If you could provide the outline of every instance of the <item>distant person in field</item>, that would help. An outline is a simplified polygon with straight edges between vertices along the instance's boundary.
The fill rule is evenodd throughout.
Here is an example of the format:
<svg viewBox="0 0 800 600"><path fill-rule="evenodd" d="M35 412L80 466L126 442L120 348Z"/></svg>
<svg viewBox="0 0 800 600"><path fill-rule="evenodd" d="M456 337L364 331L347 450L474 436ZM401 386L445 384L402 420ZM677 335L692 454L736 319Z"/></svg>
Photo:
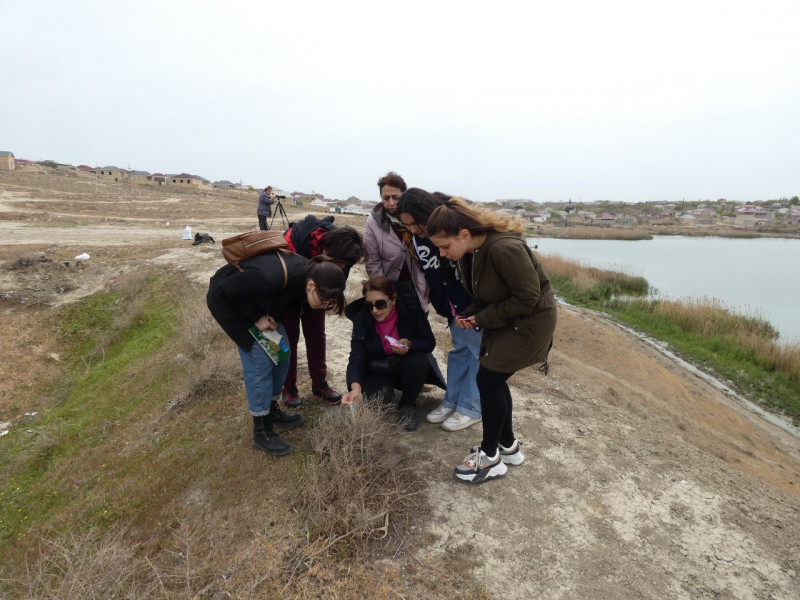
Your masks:
<svg viewBox="0 0 800 600"><path fill-rule="evenodd" d="M394 172L389 172L378 180L378 184L381 202L377 204L367 219L364 238L366 249L365 269L369 277L385 276L392 282L398 294L417 298L424 311L428 312L430 305L427 295L427 283L420 267L409 249L412 243L412 235L397 217L397 206L400 196L407 188L404 178Z"/></svg>
<svg viewBox="0 0 800 600"><path fill-rule="evenodd" d="M270 252L251 257L241 261L242 272L230 264L221 267L211 278L206 300L211 314L237 346L242 365L248 408L253 420L253 448L274 456L282 456L291 453L291 447L275 433L274 428L291 429L303 424L303 417L296 413L282 411L278 404L289 365L288 357L276 365L254 338L249 328L254 326L263 333L276 331L285 338L287 334L283 321L288 310L335 310L341 315L344 309L344 291L346 282L343 270L331 260L321 255L309 260L297 254Z"/></svg>
<svg viewBox="0 0 800 600"><path fill-rule="evenodd" d="M283 401L288 408L295 408L302 405L297 386L297 352L301 323L305 342L308 368L312 386L312 395L331 405L340 404L342 396L330 387L327 381L326 346L326 310L305 307L302 311L291 308L286 311L284 321L291 350L289 370L283 388ZM321 219L313 215L309 215L302 220L291 224L285 235L290 250L308 259L321 255L331 259L342 268L347 278L351 268L363 259L365 252L362 236L350 226L338 227L333 224L334 216L327 216Z"/></svg>
<svg viewBox="0 0 800 600"><path fill-rule="evenodd" d="M275 201L275 195L271 186L267 186L259 195L257 212L260 230L269 230L268 220L272 215L272 205Z"/></svg>
<svg viewBox="0 0 800 600"><path fill-rule="evenodd" d="M478 372L476 377L482 413L483 439L454 470L455 477L462 482L477 484L507 474L507 464L521 465L524 457L512 427L512 398L507 381L517 371L537 363L543 363L539 370L547 374L549 351L551 347L557 319L556 301L547 274L527 244L520 221L498 213L478 208L461 198L448 199L432 212L427 223L427 235L437 247L442 258L457 261L460 276L465 288L474 297L474 302L455 316L456 326L468 329L480 328L482 332Z"/></svg>

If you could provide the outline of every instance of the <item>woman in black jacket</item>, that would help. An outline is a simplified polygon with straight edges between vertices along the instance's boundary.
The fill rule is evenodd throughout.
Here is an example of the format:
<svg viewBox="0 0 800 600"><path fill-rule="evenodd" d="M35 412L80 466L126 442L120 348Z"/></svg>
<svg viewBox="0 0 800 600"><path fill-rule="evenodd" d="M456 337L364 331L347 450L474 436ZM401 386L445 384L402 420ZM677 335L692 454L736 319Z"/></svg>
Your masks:
<svg viewBox="0 0 800 600"><path fill-rule="evenodd" d="M297 427L304 421L301 415L281 412L277 404L290 362L285 358L276 365L257 342L250 328L254 326L263 333L276 331L285 339L286 331L282 321L287 310L301 311L305 308L330 310L334 309L341 315L344 308L345 275L341 268L328 258L321 256L308 260L296 254L272 252L255 256L241 261L242 272L230 265L223 266L211 277L207 300L210 312L228 335L237 345L243 368L248 407L254 423L253 447L275 456L282 456L291 452L291 447L274 433L273 425L286 429Z"/></svg>
<svg viewBox="0 0 800 600"><path fill-rule="evenodd" d="M398 295L392 282L384 276L376 276L363 283L364 297L352 303L348 308L347 315L353 322L353 331L351 339L351 350L347 371L348 392L343 396L343 405L349 405L361 400L363 396L378 394L386 403L393 402L393 389L400 389L402 394L398 407L402 423L407 431L418 430L419 424L415 410L416 399L426 381L445 388L445 383L431 366L429 355L435 347L435 339L426 315L417 303Z"/></svg>

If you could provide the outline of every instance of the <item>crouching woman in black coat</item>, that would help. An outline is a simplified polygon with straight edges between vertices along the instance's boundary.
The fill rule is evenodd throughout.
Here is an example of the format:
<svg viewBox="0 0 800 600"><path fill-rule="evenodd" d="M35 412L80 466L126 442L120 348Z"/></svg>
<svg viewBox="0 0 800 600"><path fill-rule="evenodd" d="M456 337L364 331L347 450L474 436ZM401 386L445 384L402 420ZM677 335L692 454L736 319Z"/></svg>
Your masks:
<svg viewBox="0 0 800 600"><path fill-rule="evenodd" d="M291 447L274 433L273 426L290 429L302 424L303 418L299 414L280 411L277 401L280 397L290 362L286 357L276 365L254 338L249 329L254 326L263 333L275 330L286 339L286 330L282 322L287 311L301 312L305 309L335 310L341 315L344 309L345 274L339 266L326 257L318 256L310 260L295 254L273 252L255 256L241 261L242 272L230 265L223 266L211 278L207 298L207 303L211 313L229 337L236 343L242 364L248 407L254 423L253 447L273 456L282 456L290 453Z"/></svg>
<svg viewBox="0 0 800 600"><path fill-rule="evenodd" d="M347 369L348 392L343 396L343 405L355 404L365 396L378 395L386 403L392 402L394 389L402 390L402 395L397 408L404 428L409 431L418 430L419 424L415 409L416 400L424 384L431 383L445 389L445 384L438 369L433 368L429 356L435 346L435 340L427 316L416 302L410 302L397 294L392 282L384 276L376 276L363 283L363 297L348 306L347 315L353 322L350 357Z"/></svg>

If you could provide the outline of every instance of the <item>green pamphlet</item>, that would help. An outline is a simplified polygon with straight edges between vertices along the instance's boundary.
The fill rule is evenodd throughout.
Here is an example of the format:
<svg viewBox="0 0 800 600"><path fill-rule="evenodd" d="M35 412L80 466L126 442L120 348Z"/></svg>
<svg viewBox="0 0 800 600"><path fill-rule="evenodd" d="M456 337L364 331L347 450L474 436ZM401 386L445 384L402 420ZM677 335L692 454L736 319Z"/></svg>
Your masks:
<svg viewBox="0 0 800 600"><path fill-rule="evenodd" d="M256 341L275 364L278 365L289 355L290 351L288 344L277 331L271 331L264 333L254 325L249 328L249 331Z"/></svg>

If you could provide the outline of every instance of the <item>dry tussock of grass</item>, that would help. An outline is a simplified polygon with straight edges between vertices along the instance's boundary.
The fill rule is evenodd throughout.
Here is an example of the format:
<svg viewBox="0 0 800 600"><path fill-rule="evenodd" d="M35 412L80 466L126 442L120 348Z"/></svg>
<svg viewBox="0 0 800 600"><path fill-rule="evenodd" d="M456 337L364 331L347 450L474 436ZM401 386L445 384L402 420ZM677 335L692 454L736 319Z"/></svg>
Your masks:
<svg viewBox="0 0 800 600"><path fill-rule="evenodd" d="M304 497L303 506L307 514L309 534L316 539L322 539L329 546L348 538L359 539L379 539L396 543L401 542L412 519L427 512L424 483L417 473L415 457L411 451L399 445L391 433L397 426L389 422L387 415L389 408L381 406L375 400L365 399L351 410L329 411L322 415L312 434L312 446L316 454L313 460L307 462L303 478Z"/></svg>

